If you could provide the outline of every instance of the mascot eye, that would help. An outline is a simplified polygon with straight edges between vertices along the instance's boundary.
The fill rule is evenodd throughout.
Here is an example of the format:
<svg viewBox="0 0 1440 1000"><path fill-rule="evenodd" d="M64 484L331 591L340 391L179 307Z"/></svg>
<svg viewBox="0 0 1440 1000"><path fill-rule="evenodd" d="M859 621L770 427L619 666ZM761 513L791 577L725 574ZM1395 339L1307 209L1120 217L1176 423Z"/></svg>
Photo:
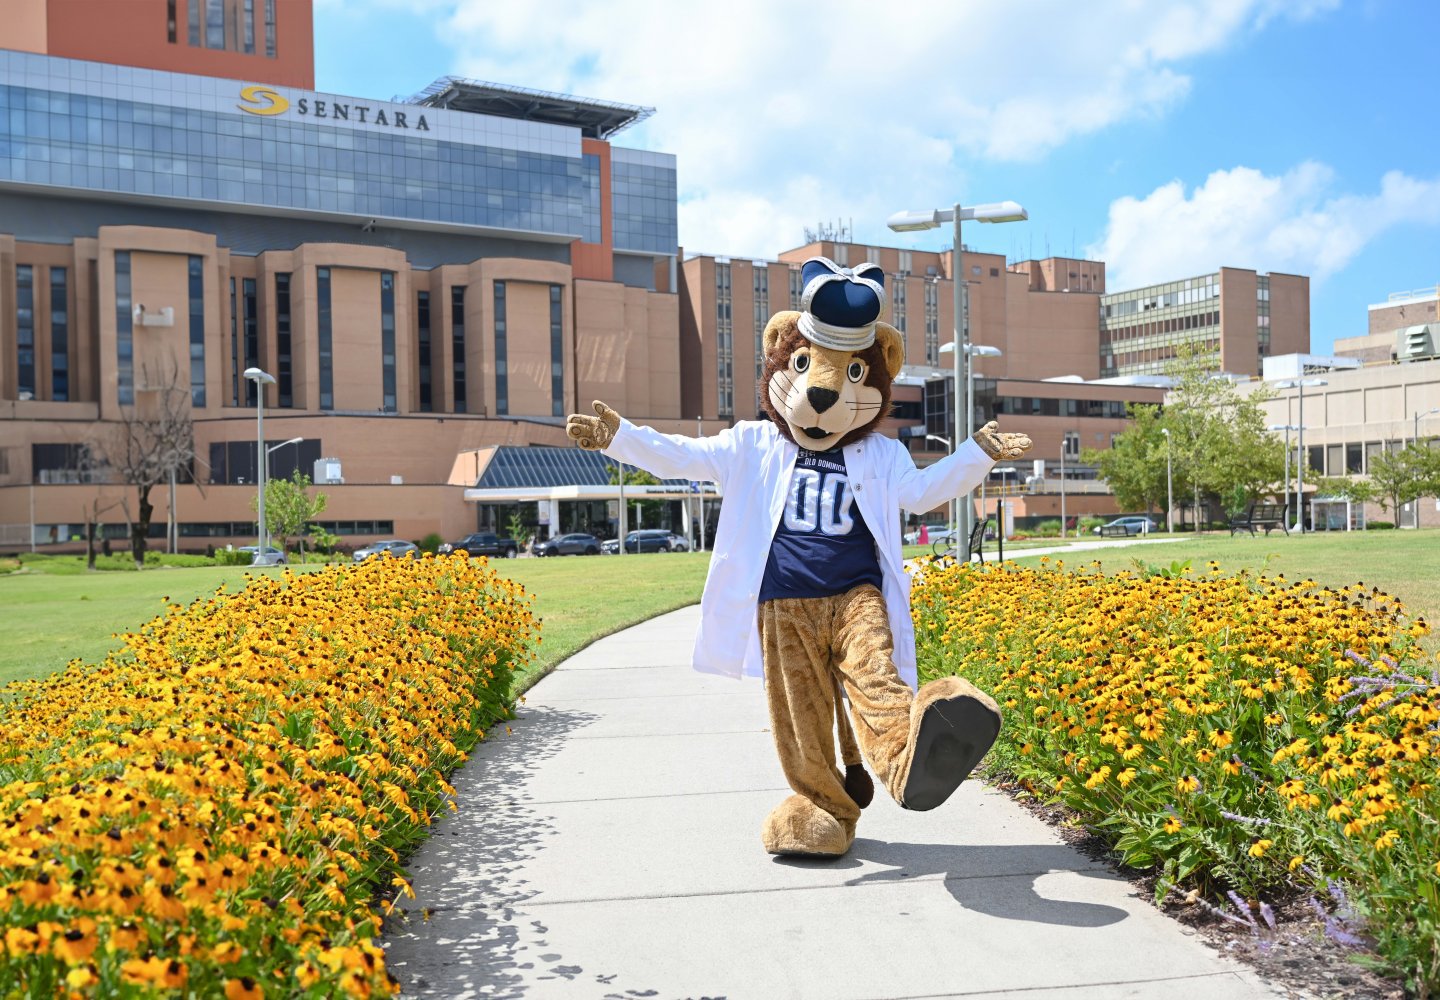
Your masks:
<svg viewBox="0 0 1440 1000"><path fill-rule="evenodd" d="M866 371L866 366L861 362L857 360L851 362L847 369L847 376L852 383L858 383L865 377Z"/></svg>
<svg viewBox="0 0 1440 1000"><path fill-rule="evenodd" d="M792 357L791 367L798 373L803 373L808 370L810 363L810 358L808 353L798 353Z"/></svg>

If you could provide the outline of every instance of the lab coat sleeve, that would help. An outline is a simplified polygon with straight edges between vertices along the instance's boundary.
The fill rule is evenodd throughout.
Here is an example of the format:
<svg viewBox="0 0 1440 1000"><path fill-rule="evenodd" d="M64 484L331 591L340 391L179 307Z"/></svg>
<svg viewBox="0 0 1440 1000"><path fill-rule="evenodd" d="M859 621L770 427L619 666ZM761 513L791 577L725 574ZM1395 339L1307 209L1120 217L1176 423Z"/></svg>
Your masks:
<svg viewBox="0 0 1440 1000"><path fill-rule="evenodd" d="M735 428L726 428L717 435L697 438L688 436L663 434L647 426L636 425L622 418L621 426L604 454L618 461L634 465L662 479L709 480L724 485L724 480L737 447Z"/></svg>
<svg viewBox="0 0 1440 1000"><path fill-rule="evenodd" d="M901 507L915 513L924 513L976 488L996 462L971 439L967 439L954 453L922 469L917 469L906 448L897 442L892 442L891 457L893 464L892 474L896 487L896 497Z"/></svg>

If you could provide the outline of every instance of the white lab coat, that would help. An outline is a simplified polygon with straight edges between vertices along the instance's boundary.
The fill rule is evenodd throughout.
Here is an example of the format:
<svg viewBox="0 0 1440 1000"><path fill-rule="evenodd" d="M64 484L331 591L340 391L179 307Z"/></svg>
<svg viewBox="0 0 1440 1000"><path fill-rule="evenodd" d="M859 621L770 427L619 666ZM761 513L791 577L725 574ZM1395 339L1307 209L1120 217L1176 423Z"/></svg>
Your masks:
<svg viewBox="0 0 1440 1000"><path fill-rule="evenodd" d="M782 515L799 447L781 435L773 421L745 421L708 438L668 435L624 420L605 454L661 477L715 481L724 495L712 556L701 602L701 621L692 656L696 670L733 676L763 674L757 614L758 595L773 538ZM875 432L843 448L855 500L876 541L894 647L894 660L901 676L913 689L917 684L915 642L909 602L910 580L903 568L899 509L923 513L976 487L995 462L972 440L966 440L955 453L923 469L917 469L903 444Z"/></svg>

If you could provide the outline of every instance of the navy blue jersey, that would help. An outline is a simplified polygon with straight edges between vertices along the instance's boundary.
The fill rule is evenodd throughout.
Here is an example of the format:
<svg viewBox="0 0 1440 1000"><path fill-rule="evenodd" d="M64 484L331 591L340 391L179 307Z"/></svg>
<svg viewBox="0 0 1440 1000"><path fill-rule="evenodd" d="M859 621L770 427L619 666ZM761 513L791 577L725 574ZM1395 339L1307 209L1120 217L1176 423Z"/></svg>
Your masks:
<svg viewBox="0 0 1440 1000"><path fill-rule="evenodd" d="M823 597L844 593L865 582L881 588L882 576L873 535L854 501L854 493L847 474L843 452L839 447L821 453L801 448L791 480L784 512L773 538L758 600Z"/></svg>

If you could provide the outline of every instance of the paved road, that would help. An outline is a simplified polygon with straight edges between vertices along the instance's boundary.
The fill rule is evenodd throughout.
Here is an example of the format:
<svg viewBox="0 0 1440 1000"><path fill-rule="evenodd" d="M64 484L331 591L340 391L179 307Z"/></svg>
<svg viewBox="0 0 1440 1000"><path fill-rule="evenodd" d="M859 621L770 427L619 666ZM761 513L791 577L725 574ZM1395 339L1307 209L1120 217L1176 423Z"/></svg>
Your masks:
<svg viewBox="0 0 1440 1000"><path fill-rule="evenodd" d="M955 997L1020 1000L1173 1000L1186 997L1239 1000L1274 996L1243 967L1224 959L1134 894L1129 884L1062 842L1051 828L979 782L967 782L944 807L912 814L879 797L863 816L852 853L836 862L775 860L759 844L762 817L788 793L775 759L760 683L699 675L687 665L699 611L692 606L595 643L533 688L510 737L501 733L482 744L456 778L460 810L442 821L411 863L417 899L408 903L407 924L387 937L389 964L410 997L717 998L740 1000Z"/></svg>

